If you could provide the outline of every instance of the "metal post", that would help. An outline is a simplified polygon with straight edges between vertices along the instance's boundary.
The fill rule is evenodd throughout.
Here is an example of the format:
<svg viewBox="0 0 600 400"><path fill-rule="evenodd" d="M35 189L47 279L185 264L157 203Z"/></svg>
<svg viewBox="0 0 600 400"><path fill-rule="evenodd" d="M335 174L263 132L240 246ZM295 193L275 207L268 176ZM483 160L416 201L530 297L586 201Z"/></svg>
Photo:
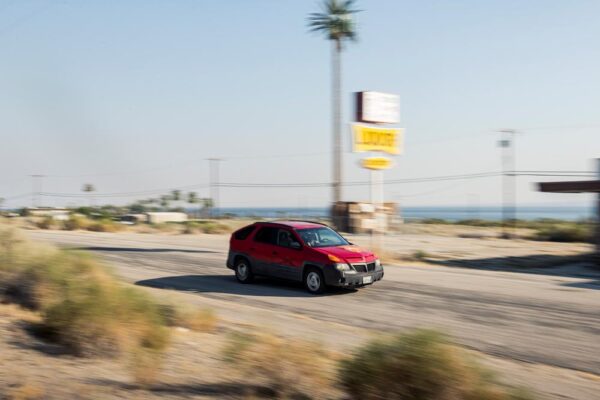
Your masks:
<svg viewBox="0 0 600 400"><path fill-rule="evenodd" d="M370 170L370 202L373 207L373 218L372 225L370 231L370 244L371 248L375 248L375 236L374 238L375 230L375 225L377 218L376 194L376 187L375 170Z"/></svg>
<svg viewBox="0 0 600 400"><path fill-rule="evenodd" d="M211 218L218 214L219 200L219 162L224 160L217 158L209 158L209 177L210 199L212 200L213 206L210 210L210 214Z"/></svg>
<svg viewBox="0 0 600 400"><path fill-rule="evenodd" d="M499 130L502 136L500 143L500 147L502 147L502 205L503 237L508 238L512 237L514 234L516 215L516 191L515 168L515 137L516 131L512 129Z"/></svg>
<svg viewBox="0 0 600 400"><path fill-rule="evenodd" d="M596 217L595 221L596 227L595 237L596 251L596 255L600 260L600 193L596 193ZM596 160L597 164L597 179L600 180L600 158Z"/></svg>
<svg viewBox="0 0 600 400"><path fill-rule="evenodd" d="M31 174L32 180L32 208L36 208L40 207L40 201L42 190L42 183L43 185L42 179L45 175L37 174L33 174L32 176Z"/></svg>
<svg viewBox="0 0 600 400"><path fill-rule="evenodd" d="M382 249L382 237L384 228L384 224L385 214L383 213L384 205L383 178L383 171L381 170L376 171L377 198L376 205L376 226L377 230L376 235L376 248L379 253Z"/></svg>
<svg viewBox="0 0 600 400"><path fill-rule="evenodd" d="M381 248L382 231L384 214L382 215L384 198L383 193L383 171L379 170L370 170L370 200L374 209L373 218L373 225L370 231L371 235L371 247L379 251Z"/></svg>

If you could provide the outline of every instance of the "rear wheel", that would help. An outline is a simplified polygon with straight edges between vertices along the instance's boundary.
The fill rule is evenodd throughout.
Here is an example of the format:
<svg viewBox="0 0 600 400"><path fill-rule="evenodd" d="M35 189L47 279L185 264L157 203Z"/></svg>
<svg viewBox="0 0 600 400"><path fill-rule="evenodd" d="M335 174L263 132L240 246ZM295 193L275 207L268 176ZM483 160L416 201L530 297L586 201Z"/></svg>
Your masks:
<svg viewBox="0 0 600 400"><path fill-rule="evenodd" d="M307 290L311 293L316 294L320 294L324 292L326 288L324 279L323 275L321 271L315 268L311 268L305 273L304 280L304 284Z"/></svg>
<svg viewBox="0 0 600 400"><path fill-rule="evenodd" d="M235 264L235 275L237 280L242 283L249 283L253 281L254 277L251 268L250 264L247 260L243 258L239 258Z"/></svg>

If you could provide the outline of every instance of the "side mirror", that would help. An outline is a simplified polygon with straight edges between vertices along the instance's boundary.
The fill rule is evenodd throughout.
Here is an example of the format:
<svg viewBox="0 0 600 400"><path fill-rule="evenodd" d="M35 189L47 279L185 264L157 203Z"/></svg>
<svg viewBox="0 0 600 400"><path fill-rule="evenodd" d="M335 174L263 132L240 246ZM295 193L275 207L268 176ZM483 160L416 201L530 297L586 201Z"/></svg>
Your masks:
<svg viewBox="0 0 600 400"><path fill-rule="evenodd" d="M294 241L290 243L290 248L297 249L301 249L301 244L297 242Z"/></svg>

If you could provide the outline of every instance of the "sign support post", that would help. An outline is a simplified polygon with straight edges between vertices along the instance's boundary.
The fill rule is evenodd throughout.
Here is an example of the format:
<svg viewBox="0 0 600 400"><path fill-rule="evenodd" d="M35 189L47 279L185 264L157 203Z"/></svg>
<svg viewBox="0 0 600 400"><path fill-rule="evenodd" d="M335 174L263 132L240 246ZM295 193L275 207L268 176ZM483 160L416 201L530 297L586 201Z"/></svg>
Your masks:
<svg viewBox="0 0 600 400"><path fill-rule="evenodd" d="M374 212L373 225L371 231L371 246L380 250L382 246L382 236L385 219L385 214L383 213L384 203L383 178L383 170L379 170L371 169L370 174L371 196L370 200L374 208Z"/></svg>

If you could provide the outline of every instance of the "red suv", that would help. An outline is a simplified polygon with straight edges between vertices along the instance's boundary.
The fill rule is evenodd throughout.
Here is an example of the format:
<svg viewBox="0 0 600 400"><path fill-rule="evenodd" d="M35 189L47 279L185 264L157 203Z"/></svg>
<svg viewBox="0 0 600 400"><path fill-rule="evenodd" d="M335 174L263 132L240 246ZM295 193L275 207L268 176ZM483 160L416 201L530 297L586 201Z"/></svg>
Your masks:
<svg viewBox="0 0 600 400"><path fill-rule="evenodd" d="M278 221L274 222L258 222L238 230L231 235L227 267L235 271L236 279L242 283L250 283L256 275L280 278L303 282L307 290L312 293L323 293L327 286L358 287L370 284L383 278L384 272L379 259L372 253L350 243L334 230L323 224L300 221Z"/></svg>

